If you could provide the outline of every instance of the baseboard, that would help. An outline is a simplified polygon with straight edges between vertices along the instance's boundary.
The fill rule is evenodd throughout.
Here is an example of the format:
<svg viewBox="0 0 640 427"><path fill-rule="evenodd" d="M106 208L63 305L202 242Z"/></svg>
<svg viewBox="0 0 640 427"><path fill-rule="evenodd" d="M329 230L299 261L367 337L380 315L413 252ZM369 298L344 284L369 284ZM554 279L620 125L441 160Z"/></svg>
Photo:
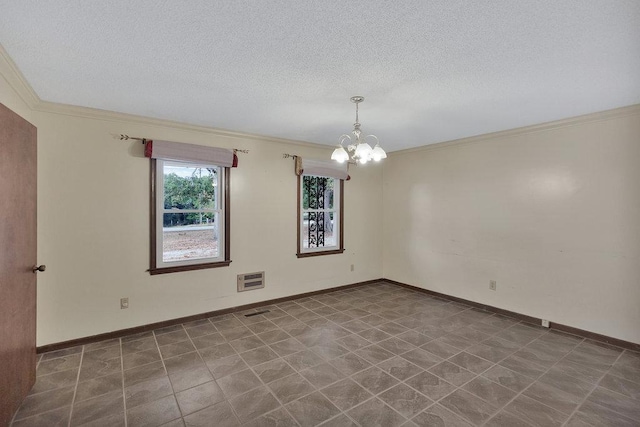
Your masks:
<svg viewBox="0 0 640 427"><path fill-rule="evenodd" d="M381 282L399 286L442 299L462 303L486 311L514 318L537 326L541 325L542 319L445 294L388 279L381 278L315 291L288 296L229 308L193 315L135 327L95 335L37 347L37 354L117 338L183 323L204 319L210 317L276 304L293 300L366 285ZM640 352L640 344L627 341L588 331L554 322L550 322L549 328L627 349Z"/></svg>
<svg viewBox="0 0 640 427"><path fill-rule="evenodd" d="M399 286L430 295L438 298L466 304L476 308L494 313L512 317L536 326L541 326L542 319L499 308L484 304L452 296L388 279L382 279L383 282ZM640 352L640 344L627 341L588 331L555 322L550 322L549 328L579 336L589 339L631 350Z"/></svg>
<svg viewBox="0 0 640 427"><path fill-rule="evenodd" d="M187 316L130 328L118 330L86 337L40 346L35 349L38 354L106 340L144 332L157 329L207 318L255 308L285 302L296 299L303 298L346 289L382 282L384 279L376 279L315 291L309 292L243 305Z"/></svg>

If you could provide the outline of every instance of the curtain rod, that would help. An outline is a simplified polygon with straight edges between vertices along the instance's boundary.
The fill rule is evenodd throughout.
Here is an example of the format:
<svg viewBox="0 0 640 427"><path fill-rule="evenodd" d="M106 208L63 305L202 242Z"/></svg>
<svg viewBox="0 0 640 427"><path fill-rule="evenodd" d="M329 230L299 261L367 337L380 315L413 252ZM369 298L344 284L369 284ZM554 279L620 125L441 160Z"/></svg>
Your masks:
<svg viewBox="0 0 640 427"><path fill-rule="evenodd" d="M147 138L134 137L124 134L118 134L113 136L116 138L120 140L136 140L140 141L144 144L147 140ZM250 150L244 149L239 149L233 148L233 152L236 153L240 152L241 153L248 154Z"/></svg>

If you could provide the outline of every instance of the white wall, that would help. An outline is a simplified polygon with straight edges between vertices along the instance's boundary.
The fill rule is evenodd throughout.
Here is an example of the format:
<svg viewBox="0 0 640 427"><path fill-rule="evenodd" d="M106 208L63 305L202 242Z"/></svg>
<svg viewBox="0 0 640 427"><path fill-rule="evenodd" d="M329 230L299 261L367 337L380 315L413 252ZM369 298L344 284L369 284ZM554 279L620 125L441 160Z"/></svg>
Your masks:
<svg viewBox="0 0 640 427"><path fill-rule="evenodd" d="M560 126L502 133L458 144L451 143L391 154L384 165L383 190L384 216L384 277L427 289L630 341L640 344L640 108L635 107L616 114L597 115ZM489 291L489 282L497 280L497 291Z"/></svg>

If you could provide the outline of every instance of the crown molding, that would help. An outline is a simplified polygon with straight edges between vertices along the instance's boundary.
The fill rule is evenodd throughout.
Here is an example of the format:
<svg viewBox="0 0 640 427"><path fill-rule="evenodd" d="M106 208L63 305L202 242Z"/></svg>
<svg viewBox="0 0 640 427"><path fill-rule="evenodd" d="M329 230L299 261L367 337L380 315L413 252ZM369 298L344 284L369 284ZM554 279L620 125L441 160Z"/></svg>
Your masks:
<svg viewBox="0 0 640 427"><path fill-rule="evenodd" d="M40 101L33 110L39 112L115 122L130 124L136 124L154 127L166 128L204 133L216 136L239 139L250 139L256 141L261 141L316 148L328 150L334 148L326 145L308 142L248 133L204 126L168 120L98 109L51 102L47 101Z"/></svg>
<svg viewBox="0 0 640 427"><path fill-rule="evenodd" d="M2 44L0 42L0 74L8 83L25 103L32 110L37 106L40 101L39 97L25 78L15 63L6 51Z"/></svg>
<svg viewBox="0 0 640 427"><path fill-rule="evenodd" d="M640 104L633 104L635 105L626 106L594 113L587 114L559 120L517 128L500 131L454 140L431 144L418 147L400 150L389 153L392 156L402 155L407 154L424 151L443 149L461 145L484 142L501 138L505 138L547 131L601 121L635 115L640 115Z"/></svg>

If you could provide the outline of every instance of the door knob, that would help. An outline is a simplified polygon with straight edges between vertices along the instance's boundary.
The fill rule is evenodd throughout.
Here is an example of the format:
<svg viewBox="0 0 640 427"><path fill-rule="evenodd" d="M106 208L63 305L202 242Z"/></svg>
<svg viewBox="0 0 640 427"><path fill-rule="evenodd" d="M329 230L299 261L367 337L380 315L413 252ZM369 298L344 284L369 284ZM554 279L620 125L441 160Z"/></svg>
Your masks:
<svg viewBox="0 0 640 427"><path fill-rule="evenodd" d="M34 266L32 270L35 273L40 272L44 272L46 269L46 265L42 265L38 266Z"/></svg>

